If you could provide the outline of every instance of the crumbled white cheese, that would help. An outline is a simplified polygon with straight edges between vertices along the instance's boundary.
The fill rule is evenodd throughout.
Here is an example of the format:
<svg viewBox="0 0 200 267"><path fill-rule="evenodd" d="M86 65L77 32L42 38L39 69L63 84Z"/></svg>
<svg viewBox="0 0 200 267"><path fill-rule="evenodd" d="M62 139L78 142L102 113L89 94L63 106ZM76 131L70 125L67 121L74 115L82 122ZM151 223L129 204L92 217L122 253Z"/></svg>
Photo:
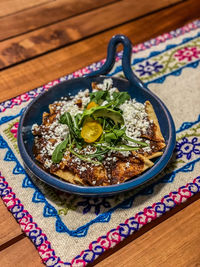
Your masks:
<svg viewBox="0 0 200 267"><path fill-rule="evenodd" d="M108 90L112 87L113 83L113 80L110 78L106 79L104 79L102 84L97 84L97 88L104 91Z"/></svg>
<svg viewBox="0 0 200 267"><path fill-rule="evenodd" d="M116 162L117 160L117 158L115 157L113 157L113 162Z"/></svg>
<svg viewBox="0 0 200 267"><path fill-rule="evenodd" d="M129 157L132 153L129 151L120 151L120 155L121 154L125 157Z"/></svg>
<svg viewBox="0 0 200 267"><path fill-rule="evenodd" d="M136 101L135 99L131 99L127 101L124 104L120 105L120 109L122 109L126 128L126 135L129 137L138 141L142 140L140 139L141 133L145 133L149 127L149 123L145 109L145 105L142 104L137 102ZM136 144L130 141L129 140L129 144L132 145L136 146Z"/></svg>
<svg viewBox="0 0 200 267"><path fill-rule="evenodd" d="M114 87L109 90L111 97L112 100L112 96L114 92L118 92L118 89Z"/></svg>
<svg viewBox="0 0 200 267"><path fill-rule="evenodd" d="M104 100L106 101L102 101L104 102L100 105L103 106L104 106L108 104L108 101Z"/></svg>
<svg viewBox="0 0 200 267"><path fill-rule="evenodd" d="M151 150L152 150L150 146L146 146L148 147L144 147L143 150L145 152L151 152Z"/></svg>
<svg viewBox="0 0 200 267"><path fill-rule="evenodd" d="M32 133L34 131L38 131L40 129L38 124L33 124L32 127Z"/></svg>
<svg viewBox="0 0 200 267"><path fill-rule="evenodd" d="M86 106L90 101L89 92L89 90L87 89L83 91L81 91L73 98L71 100L67 99L64 98L62 101L57 101L61 104L60 111L60 112L62 116L65 112L69 112L72 116L76 116L75 115L82 112L82 110L76 105L76 101L79 100L81 100L82 104L82 107ZM58 108L57 109L58 111Z"/></svg>
<svg viewBox="0 0 200 267"><path fill-rule="evenodd" d="M46 159L44 165L46 168L50 168L52 164L52 161L48 159Z"/></svg>
<svg viewBox="0 0 200 267"><path fill-rule="evenodd" d="M130 166L130 162L126 162L126 168L129 168Z"/></svg>
<svg viewBox="0 0 200 267"><path fill-rule="evenodd" d="M86 171L86 167L82 166L81 166L80 170L79 168L80 172L82 172Z"/></svg>

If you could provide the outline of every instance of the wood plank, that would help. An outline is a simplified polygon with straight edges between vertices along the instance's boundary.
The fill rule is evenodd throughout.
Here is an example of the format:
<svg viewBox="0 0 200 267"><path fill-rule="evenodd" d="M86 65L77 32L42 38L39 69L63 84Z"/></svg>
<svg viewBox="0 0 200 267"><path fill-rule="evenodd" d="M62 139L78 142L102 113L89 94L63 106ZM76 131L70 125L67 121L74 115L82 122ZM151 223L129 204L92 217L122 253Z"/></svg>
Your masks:
<svg viewBox="0 0 200 267"><path fill-rule="evenodd" d="M100 8L94 10L48 26L29 33L24 34L14 38L1 42L0 53L0 59L3 65L2 68L4 68L39 55L46 52L57 48L61 46L67 45L107 29L125 22L126 21L139 17L159 9L167 6L180 0L154 0L152 3L148 0L144 0L138 5L137 1L127 0L122 1ZM127 14L124 16L119 16L119 14Z"/></svg>
<svg viewBox="0 0 200 267"><path fill-rule="evenodd" d="M43 264L39 255L32 242L26 237L18 242L0 252L1 264L1 266L6 267L14 266L19 267L25 267L23 266L30 267L44 267L44 264Z"/></svg>
<svg viewBox="0 0 200 267"><path fill-rule="evenodd" d="M0 238L0 246L7 242L8 242L12 239L14 239L20 235L22 234L21 228L14 218L10 212L9 213L1 198L0 199L0 215L1 213L0 220L0 227L1 231Z"/></svg>
<svg viewBox="0 0 200 267"><path fill-rule="evenodd" d="M32 0L28 0L30 1L24 0L1 0L0 3L0 17L4 17L13 13L19 12L25 9L26 9L43 4L49 2L54 0L36 0L38 1Z"/></svg>
<svg viewBox="0 0 200 267"><path fill-rule="evenodd" d="M11 68L1 71L0 77L0 89L1 87L0 101L3 101L40 86L52 80L60 77L101 59L105 57L108 42L113 35L119 33L127 35L134 44L145 41L151 38L155 37L164 32L167 32L183 25L183 24L200 17L199 13L200 7L200 0L188 0L177 5L140 19L131 22L82 41L42 56Z"/></svg>
<svg viewBox="0 0 200 267"><path fill-rule="evenodd" d="M103 267L112 266L118 267L123 266L129 267L158 266L199 266L200 260L200 200L198 200L186 208L155 227L124 247L95 266Z"/></svg>
<svg viewBox="0 0 200 267"><path fill-rule="evenodd" d="M23 12L18 12L14 14L0 18L1 31L0 32L0 41L26 32L31 31L40 27L51 24L85 12L93 9L99 7L106 5L113 2L122 1L120 0L100 0L102 1L94 0L86 0L82 1L76 0L58 0L54 1L51 1L46 4L41 5L34 7L30 9L23 10ZM27 3L30 1L26 1Z"/></svg>

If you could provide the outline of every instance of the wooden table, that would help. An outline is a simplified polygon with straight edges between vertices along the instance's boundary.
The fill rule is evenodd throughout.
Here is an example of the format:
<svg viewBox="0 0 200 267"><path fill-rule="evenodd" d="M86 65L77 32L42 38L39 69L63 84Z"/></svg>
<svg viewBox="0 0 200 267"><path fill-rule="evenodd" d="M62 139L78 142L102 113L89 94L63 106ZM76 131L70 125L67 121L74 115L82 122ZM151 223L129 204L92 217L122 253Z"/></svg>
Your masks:
<svg viewBox="0 0 200 267"><path fill-rule="evenodd" d="M127 35L134 44L146 41L163 33L178 28L191 21L200 18L200 0L156 0L152 1L146 0L141 1L135 0L53 0L43 0L33 1L15 0L11 1L0 0L0 66L1 70L0 77L0 102L42 85L52 80L72 72L105 57L108 42L113 35L119 33ZM158 219L148 224L136 233L122 242L118 246L99 257L93 265L104 266L200 266L200 197L199 193L185 203L178 206ZM12 216L7 210L2 201L0 201L0 266L11 266L9 261L13 261L13 266L31 266L38 267L43 265L37 252L30 240L22 233L20 228Z"/></svg>

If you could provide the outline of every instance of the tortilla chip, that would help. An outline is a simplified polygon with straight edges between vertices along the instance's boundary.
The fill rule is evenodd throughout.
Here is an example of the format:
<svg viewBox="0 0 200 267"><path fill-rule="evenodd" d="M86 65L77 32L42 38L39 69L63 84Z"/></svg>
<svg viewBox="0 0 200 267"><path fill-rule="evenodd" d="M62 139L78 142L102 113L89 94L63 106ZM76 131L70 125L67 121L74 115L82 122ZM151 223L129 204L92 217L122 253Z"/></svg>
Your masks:
<svg viewBox="0 0 200 267"><path fill-rule="evenodd" d="M116 183L116 179L118 183L122 183L127 180L142 173L143 172L154 165L154 163L147 158L140 154L138 154L135 152L133 152L133 156L128 158L126 161L122 160L117 161L115 168L112 171L112 178L115 184Z"/></svg>
<svg viewBox="0 0 200 267"><path fill-rule="evenodd" d="M54 172L50 172L53 174L57 176L70 183L74 184L85 185L78 175L74 175L73 173L68 170L62 170L60 169Z"/></svg>
<svg viewBox="0 0 200 267"><path fill-rule="evenodd" d="M166 146L164 142L162 142L150 141L150 145L152 149L150 152L143 152L142 155L149 159L152 159L160 156L164 153L161 150Z"/></svg>
<svg viewBox="0 0 200 267"><path fill-rule="evenodd" d="M45 112L44 112L42 116L42 122L45 126L46 125L48 116L49 116L49 113Z"/></svg>
<svg viewBox="0 0 200 267"><path fill-rule="evenodd" d="M153 107L149 101L146 101L145 104L145 110L148 115L148 117L149 121L153 120L154 124L153 132L149 133L142 134L142 137L155 141L159 142L163 142L164 143L165 141L161 132L157 117L153 108Z"/></svg>
<svg viewBox="0 0 200 267"><path fill-rule="evenodd" d="M42 123L46 126L48 126L52 124L56 117L56 114L55 113L51 114L50 114L46 112L43 113Z"/></svg>
<svg viewBox="0 0 200 267"><path fill-rule="evenodd" d="M164 153L161 151L157 151L159 152L155 152L150 154L144 154L145 157L149 159L153 159L162 155Z"/></svg>
<svg viewBox="0 0 200 267"><path fill-rule="evenodd" d="M108 181L107 173L105 167L104 168L101 164L100 166L96 166L92 168L92 174L91 172L92 176L91 175L92 182L90 182L94 185L100 185L100 184L104 185L108 185L110 183L106 182ZM95 184L93 184L93 181L95 181Z"/></svg>
<svg viewBox="0 0 200 267"><path fill-rule="evenodd" d="M97 82L92 82L92 90L101 90L101 89L97 87Z"/></svg>

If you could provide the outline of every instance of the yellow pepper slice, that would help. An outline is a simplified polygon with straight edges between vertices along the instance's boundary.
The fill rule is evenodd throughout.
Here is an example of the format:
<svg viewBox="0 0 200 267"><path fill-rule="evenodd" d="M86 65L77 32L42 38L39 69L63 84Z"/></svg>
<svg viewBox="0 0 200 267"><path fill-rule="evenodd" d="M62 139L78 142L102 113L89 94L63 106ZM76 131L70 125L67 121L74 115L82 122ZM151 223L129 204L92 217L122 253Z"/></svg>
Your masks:
<svg viewBox="0 0 200 267"><path fill-rule="evenodd" d="M88 104L86 109L88 110L94 107L100 106L98 104L93 101Z"/></svg>
<svg viewBox="0 0 200 267"><path fill-rule="evenodd" d="M95 142L101 135L103 131L101 124L97 123L99 122L93 121L89 121L85 123L82 128L81 132L81 136L84 140L85 142L90 143Z"/></svg>

